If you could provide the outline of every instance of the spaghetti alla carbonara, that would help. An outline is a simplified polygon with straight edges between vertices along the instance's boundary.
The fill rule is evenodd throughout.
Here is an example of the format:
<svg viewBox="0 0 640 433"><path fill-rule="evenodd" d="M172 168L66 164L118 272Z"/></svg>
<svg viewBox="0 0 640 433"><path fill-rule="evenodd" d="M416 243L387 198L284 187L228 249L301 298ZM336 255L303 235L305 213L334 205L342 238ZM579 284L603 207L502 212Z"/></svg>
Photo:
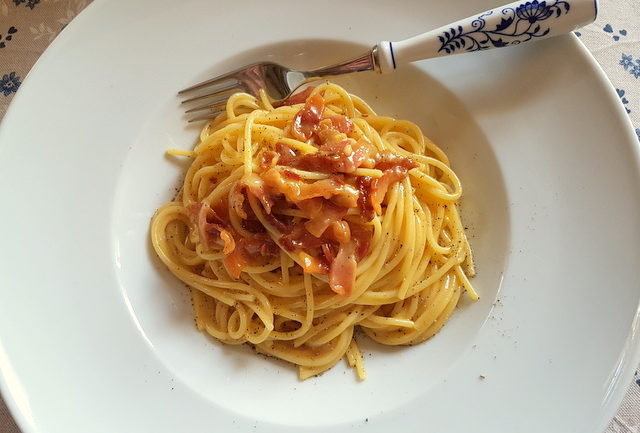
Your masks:
<svg viewBox="0 0 640 433"><path fill-rule="evenodd" d="M344 358L365 379L364 362L353 334L359 329L370 338L384 345L410 345L423 342L438 332L449 318L464 291L474 300L478 298L468 279L475 274L471 252L457 209L462 187L445 154L411 122L377 115L364 101L329 82L306 90L275 108L263 91L259 99L240 92L227 99L226 111L205 125L195 150L168 152L194 158L177 198L158 209L151 222L151 237L156 253L172 273L191 288L196 327L226 344L252 344L257 351L298 365L301 380L322 373Z"/></svg>

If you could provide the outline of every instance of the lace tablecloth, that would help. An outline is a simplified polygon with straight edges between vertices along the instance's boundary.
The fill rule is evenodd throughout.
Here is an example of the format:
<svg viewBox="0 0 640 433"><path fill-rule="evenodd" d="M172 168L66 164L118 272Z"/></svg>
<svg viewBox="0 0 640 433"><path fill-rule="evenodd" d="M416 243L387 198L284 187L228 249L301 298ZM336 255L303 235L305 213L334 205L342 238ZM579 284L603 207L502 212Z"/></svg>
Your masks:
<svg viewBox="0 0 640 433"><path fill-rule="evenodd" d="M0 120L4 114L13 96L19 88L29 70L48 45L56 36L91 0L0 0ZM635 131L640 142L640 0L601 0L600 14L596 22L576 33L596 58L612 82L634 125ZM640 374L637 373L619 410L606 431L608 433L640 433ZM18 429L3 403L0 399L0 433L20 433Z"/></svg>

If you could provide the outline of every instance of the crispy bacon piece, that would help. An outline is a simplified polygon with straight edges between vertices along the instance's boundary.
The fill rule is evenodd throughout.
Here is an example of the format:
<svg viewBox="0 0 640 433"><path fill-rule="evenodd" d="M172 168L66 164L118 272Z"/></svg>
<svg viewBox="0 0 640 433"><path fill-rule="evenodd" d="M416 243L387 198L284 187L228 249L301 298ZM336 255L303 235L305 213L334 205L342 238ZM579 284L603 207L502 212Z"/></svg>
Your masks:
<svg viewBox="0 0 640 433"><path fill-rule="evenodd" d="M219 221L226 224L228 221L228 204L226 200L222 200L210 204L210 206Z"/></svg>
<svg viewBox="0 0 640 433"><path fill-rule="evenodd" d="M235 279L239 278L241 273L246 267L251 266L252 260L257 254L261 257L271 257L276 255L279 251L277 246L267 234L262 235L257 235L251 238L240 238L234 251L223 259L223 263L230 275Z"/></svg>
<svg viewBox="0 0 640 433"><path fill-rule="evenodd" d="M310 86L305 89L295 94L291 95L284 101L283 101L281 105L288 105L288 106L297 104L304 103L309 96L315 88L315 86Z"/></svg>
<svg viewBox="0 0 640 433"><path fill-rule="evenodd" d="M288 180L301 181L302 179L302 177L300 175L289 170L284 170L283 172L283 176Z"/></svg>
<svg viewBox="0 0 640 433"><path fill-rule="evenodd" d="M282 221L272 213L265 215L265 219L280 233L285 234L291 233L292 227L285 222Z"/></svg>
<svg viewBox="0 0 640 433"><path fill-rule="evenodd" d="M327 274L330 272L329 268L327 264L312 256L304 252L300 252L298 255L300 263L302 267L304 272L309 273L323 274Z"/></svg>
<svg viewBox="0 0 640 433"><path fill-rule="evenodd" d="M340 220L336 220L331 223L332 233L333 237L340 243L344 243L349 242L351 238L351 234L350 227L346 221Z"/></svg>
<svg viewBox="0 0 640 433"><path fill-rule="evenodd" d="M268 234L265 233L256 235L251 238L244 238L243 248L250 256L254 256L258 254L265 257L273 256L279 254L279 249L277 245L273 241Z"/></svg>
<svg viewBox="0 0 640 433"><path fill-rule="evenodd" d="M242 228L254 234L265 233L266 231L265 227L262 224L259 220L255 219L252 217L249 218L241 221Z"/></svg>
<svg viewBox="0 0 640 433"><path fill-rule="evenodd" d="M318 248L321 248L326 241L320 238L315 237L306 229L304 225L297 225L287 234L279 239L279 243L284 249L290 252L303 249L307 251L311 251Z"/></svg>
<svg viewBox="0 0 640 433"><path fill-rule="evenodd" d="M280 155L279 153L272 150L265 150L260 156L260 167L262 170L266 170L275 166L278 162Z"/></svg>
<svg viewBox="0 0 640 433"><path fill-rule="evenodd" d="M381 215L382 211L381 205L390 187L394 184L404 179L408 175L408 170L417 166L411 159L400 157L399 164L389 166L386 161L381 167L391 167L385 169L382 177L376 179L367 176L359 177L356 181L356 185L359 193L358 200L358 208L364 221L371 221L376 213Z"/></svg>
<svg viewBox="0 0 640 433"><path fill-rule="evenodd" d="M353 131L353 122L348 117L340 115L332 116L327 117L331 122L332 127L337 130L343 133L349 133Z"/></svg>
<svg viewBox="0 0 640 433"><path fill-rule="evenodd" d="M385 170L383 176L372 180L371 185L371 189L370 200L374 210L378 214L382 213L381 205L388 191L389 187L405 178L408 172L406 168L400 166L396 166L393 168Z"/></svg>
<svg viewBox="0 0 640 433"><path fill-rule="evenodd" d="M250 193L255 197L259 199L263 206L267 214L271 214L271 209L273 205L273 202L266 192L264 182L262 178L255 174L251 174L244 181Z"/></svg>
<svg viewBox="0 0 640 433"><path fill-rule="evenodd" d="M342 296L349 296L352 292L355 285L357 264L355 255L356 247L354 240L346 243L341 243L338 253L329 270L329 285L334 292Z"/></svg>
<svg viewBox="0 0 640 433"><path fill-rule="evenodd" d="M230 254L235 248L235 242L233 237L230 231L226 230L222 225L212 225L212 227L219 231L221 238L224 244L223 250L223 254Z"/></svg>
<svg viewBox="0 0 640 433"><path fill-rule="evenodd" d="M318 152L311 154L298 155L285 145L279 143L277 150L280 155L279 160L279 164L301 169L329 173L352 173L368 159L373 151L372 146L364 140L356 142L352 139L343 138L339 141L334 141L327 139L325 144L320 145Z"/></svg>
<svg viewBox="0 0 640 433"><path fill-rule="evenodd" d="M318 94L311 96L314 87L309 87L303 91L292 96L282 103L282 105L294 105L304 102L305 106L297 113L293 121L292 130L294 137L302 141L305 141L312 137L314 133L318 131L319 127L319 123L323 120L324 100L321 95ZM327 117L332 128L342 133L350 133L353 129L353 122L345 116L336 115Z"/></svg>
<svg viewBox="0 0 640 433"><path fill-rule="evenodd" d="M190 203L186 208L189 218L194 225L199 226L199 218L201 211L204 207L211 209L210 217L212 218L212 222L222 222L222 219L220 219L215 211L207 204L200 202Z"/></svg>
<svg viewBox="0 0 640 433"><path fill-rule="evenodd" d="M296 203L296 206L306 214L310 219L314 218L322 213L325 202L325 200L319 197L300 201Z"/></svg>
<svg viewBox="0 0 640 433"><path fill-rule="evenodd" d="M331 145L342 142L348 139L347 134L333 127L333 124L330 118L324 118L318 123L317 136L319 140L321 146Z"/></svg>
<svg viewBox="0 0 640 433"><path fill-rule="evenodd" d="M317 197L312 199L304 200L295 204L309 217L309 221L304 224L306 229L313 235L318 238L322 236L326 229L333 223L341 220L346 214L348 209L346 207L338 206L331 202L322 198Z"/></svg>
<svg viewBox="0 0 640 433"><path fill-rule="evenodd" d="M323 254L330 267L332 263L335 259L335 254L331 247L331 243L325 243L321 246Z"/></svg>
<svg viewBox="0 0 640 433"><path fill-rule="evenodd" d="M351 234L351 238L356 244L356 258L359 262L361 260L369 253L371 245L371 241L373 234L373 230L364 226L356 224L350 225Z"/></svg>
<svg viewBox="0 0 640 433"><path fill-rule="evenodd" d="M305 106L298 112L294 118L291 130L294 137L301 141L306 141L316 132L324 110L324 100L321 95L316 94L311 96L306 99Z"/></svg>
<svg viewBox="0 0 640 433"><path fill-rule="evenodd" d="M349 232L350 239L347 238L346 233L337 236L333 233L326 232L321 238L317 238L310 233L301 225L296 226L290 235L284 236L279 241L280 245L289 252L297 252L302 266L305 272L318 273L328 273L330 277L329 282L333 291L341 295L349 295L354 287L356 263L368 254L373 230L357 225L350 225L342 220L339 225L345 224L347 226L340 229ZM347 241L339 243L337 237ZM329 272L324 272L325 264Z"/></svg>
<svg viewBox="0 0 640 433"><path fill-rule="evenodd" d="M246 220L248 216L244 208L244 204L245 198L242 185L236 183L231 189L228 196L230 204L236 213L241 219Z"/></svg>
<svg viewBox="0 0 640 433"><path fill-rule="evenodd" d="M259 232L254 234L247 238L238 236L217 213L207 203L193 203L187 207L191 219L198 229L200 240L205 250L209 250L214 243L223 245L223 252L226 256L223 261L227 270L234 278L238 278L243 270L258 258L271 257L279 253L279 248L267 234ZM256 220L244 220L243 222L249 224Z"/></svg>
<svg viewBox="0 0 640 433"><path fill-rule="evenodd" d="M332 199L337 205L348 207L356 207L357 203L358 191L352 186L348 184L340 184L332 179L324 179L309 183L285 179L277 169L270 169L261 175L264 185L284 195L287 200L294 203L305 200L317 197L322 197L328 199Z"/></svg>
<svg viewBox="0 0 640 433"><path fill-rule="evenodd" d="M321 146L319 150L316 154L304 155L302 162L303 164L315 167L317 171L333 173L353 173L368 158L372 148L370 144L363 140L357 142L349 139L338 142L329 142Z"/></svg>
<svg viewBox="0 0 640 433"><path fill-rule="evenodd" d="M371 201L371 191L373 178L367 176L363 176L356 179L356 185L359 192L358 201L358 207L360 214L364 221L372 221L375 215L375 211L373 205Z"/></svg>
<svg viewBox="0 0 640 433"><path fill-rule="evenodd" d="M249 264L241 250L238 247L233 253L229 255L224 258L223 263L227 271L233 278L237 279L240 277L242 270L248 266Z"/></svg>
<svg viewBox="0 0 640 433"><path fill-rule="evenodd" d="M297 159L298 156L295 151L285 144L281 143L276 143L276 151L279 156L278 162L282 165L290 166L293 161Z"/></svg>
<svg viewBox="0 0 640 433"><path fill-rule="evenodd" d="M191 204L187 207L191 220L197 227L200 240L205 250L210 250L214 243L221 243L223 246L223 254L230 254L235 248L235 241L231 229L226 227L223 220L217 214L208 204L199 202Z"/></svg>
<svg viewBox="0 0 640 433"><path fill-rule="evenodd" d="M402 167L408 171L419 166L417 163L410 158L395 154L387 152L377 156L377 162L374 168L384 171L398 167Z"/></svg>

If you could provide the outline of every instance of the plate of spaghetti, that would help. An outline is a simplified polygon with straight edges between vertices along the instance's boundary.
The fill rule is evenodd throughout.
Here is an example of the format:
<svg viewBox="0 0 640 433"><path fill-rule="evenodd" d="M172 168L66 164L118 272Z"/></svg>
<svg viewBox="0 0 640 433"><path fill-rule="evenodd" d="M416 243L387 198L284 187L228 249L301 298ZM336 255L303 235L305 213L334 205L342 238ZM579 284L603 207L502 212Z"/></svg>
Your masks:
<svg viewBox="0 0 640 433"><path fill-rule="evenodd" d="M316 83L277 107L264 95L230 94L224 113L208 122L187 124L176 90L251 62L269 60L298 69L311 69L357 55L381 37L399 39L496 5L489 0L444 2L404 0L390 4L328 1L303 8L292 0L241 3L95 0L51 45L20 88L0 128L0 197L4 203L0 260L0 384L4 398L24 433L109 431L340 432L354 431L538 432L601 432L613 415L640 358L638 319L640 267L640 167L637 140L614 89L575 36L565 36L524 46L416 63L384 76L365 73Z"/></svg>
<svg viewBox="0 0 640 433"><path fill-rule="evenodd" d="M275 109L263 91L261 100L239 92L228 99L226 112L207 124L200 135L200 141L192 153L170 152L194 158L177 199L161 207L152 220L151 236L156 253L175 276L191 287L196 327L227 344L251 343L258 351L297 364L301 380L324 372L345 356L362 381L366 375L354 333L358 328L377 343L396 346L421 343L436 334L447 321L465 289L473 301L479 298L467 278L475 275L470 247L456 205L462 191L459 179L451 169L447 155L410 122L377 115L361 98L347 93L342 87L328 83L297 94Z"/></svg>

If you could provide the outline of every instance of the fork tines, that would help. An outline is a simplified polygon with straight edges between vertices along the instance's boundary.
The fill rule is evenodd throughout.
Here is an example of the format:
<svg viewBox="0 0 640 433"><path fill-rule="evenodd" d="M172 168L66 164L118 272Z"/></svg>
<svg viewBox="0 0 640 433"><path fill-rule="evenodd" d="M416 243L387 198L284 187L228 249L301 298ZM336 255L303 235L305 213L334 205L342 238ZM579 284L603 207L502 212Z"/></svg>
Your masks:
<svg viewBox="0 0 640 433"><path fill-rule="evenodd" d="M214 117L225 109L226 100L239 89L239 82L231 77L231 72L200 83L182 90L177 93L182 96L188 95L191 96L180 103L184 106L193 105L185 111L186 115L193 115L188 118L188 123L209 119Z"/></svg>

